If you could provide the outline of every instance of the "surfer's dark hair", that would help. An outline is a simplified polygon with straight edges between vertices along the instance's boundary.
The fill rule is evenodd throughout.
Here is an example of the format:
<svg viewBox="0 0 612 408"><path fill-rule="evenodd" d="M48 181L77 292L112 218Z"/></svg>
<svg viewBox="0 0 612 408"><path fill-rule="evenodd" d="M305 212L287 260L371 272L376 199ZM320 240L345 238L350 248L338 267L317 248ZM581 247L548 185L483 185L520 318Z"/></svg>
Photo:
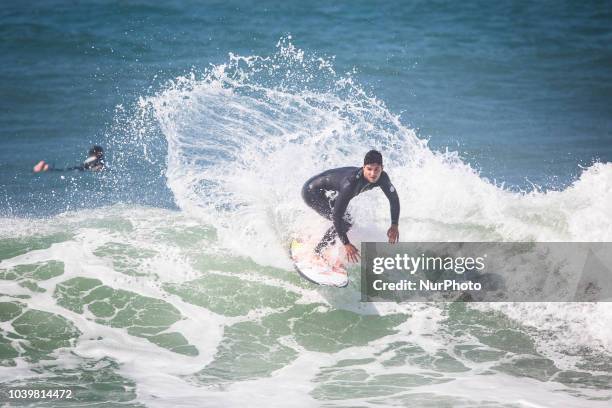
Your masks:
<svg viewBox="0 0 612 408"><path fill-rule="evenodd" d="M383 162L382 158L382 154L379 151L375 150L369 150L371 151L367 152L364 158L364 166L370 164L378 164L382 166Z"/></svg>
<svg viewBox="0 0 612 408"><path fill-rule="evenodd" d="M96 156L98 157L103 156L103 149L102 147L98 145L94 145L89 151L88 154L91 158L91 156Z"/></svg>

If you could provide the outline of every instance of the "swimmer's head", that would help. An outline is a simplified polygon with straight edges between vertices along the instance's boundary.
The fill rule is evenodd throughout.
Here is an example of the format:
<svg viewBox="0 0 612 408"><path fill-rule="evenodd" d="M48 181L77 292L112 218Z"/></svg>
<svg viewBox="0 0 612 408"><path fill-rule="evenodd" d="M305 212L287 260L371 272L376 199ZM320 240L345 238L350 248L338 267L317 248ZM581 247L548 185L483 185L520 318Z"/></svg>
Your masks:
<svg viewBox="0 0 612 408"><path fill-rule="evenodd" d="M94 145L89 151L88 153L88 157L92 157L101 158L104 156L103 148L102 147L98 145Z"/></svg>
<svg viewBox="0 0 612 408"><path fill-rule="evenodd" d="M381 175L383 170L383 164L382 157L381 153L375 150L371 150L364 156L363 175L368 182L373 183L377 182Z"/></svg>
<svg viewBox="0 0 612 408"><path fill-rule="evenodd" d="M101 170L104 166L104 156L103 147L95 145L88 151L88 157L83 164L86 169L95 170Z"/></svg>

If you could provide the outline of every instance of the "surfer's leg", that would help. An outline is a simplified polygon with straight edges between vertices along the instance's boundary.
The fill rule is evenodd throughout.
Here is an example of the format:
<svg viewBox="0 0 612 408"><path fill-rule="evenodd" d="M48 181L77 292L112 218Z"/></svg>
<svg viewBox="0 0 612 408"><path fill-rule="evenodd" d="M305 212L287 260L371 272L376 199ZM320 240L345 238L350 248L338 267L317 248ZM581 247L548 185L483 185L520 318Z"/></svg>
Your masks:
<svg viewBox="0 0 612 408"><path fill-rule="evenodd" d="M323 237L319 243L317 245L314 250L317 255L322 256L324 250L330 245L334 243L337 236L336 230L335 230L334 226L331 226L325 233Z"/></svg>
<svg viewBox="0 0 612 408"><path fill-rule="evenodd" d="M320 215L328 219L331 219L332 209L333 208L330 204L330 199L325 195L325 191L318 189L312 190L308 188L308 185L305 185L302 190L302 197L305 203L314 210Z"/></svg>
<svg viewBox="0 0 612 408"><path fill-rule="evenodd" d="M332 215L333 203L330 202L329 198L322 194L312 194L304 197L306 203L320 215L329 220L332 220ZM323 252L329 245L334 244L337 234L333 224L325 233L319 244L315 248L315 253L321 257Z"/></svg>
<svg viewBox="0 0 612 408"><path fill-rule="evenodd" d="M329 246L334 244L335 240L338 235L336 231L334 226L332 225L325 233L323 237L320 241L315 248L315 253L320 256L322 256L323 251ZM342 220L342 226L344 231L348 232L352 226L352 217L347 212Z"/></svg>
<svg viewBox="0 0 612 408"><path fill-rule="evenodd" d="M331 220L332 211L332 207L329 200L325 195L323 190L312 190L308 188L308 183L304 185L302 192L302 198L306 204L320 215L329 220ZM315 253L320 256L325 248L329 245L334 242L336 234L333 224L332 227L327 230L322 239L316 247L315 249Z"/></svg>
<svg viewBox="0 0 612 408"><path fill-rule="evenodd" d="M302 196L307 205L316 211L318 214L331 221L335 201L323 190L310 190L307 182L302 189ZM315 248L315 253L320 257L328 246L333 245L338 235L333 224L325 233L323 237ZM344 231L348 231L352 225L352 218L350 214L346 213L342 220L342 226Z"/></svg>

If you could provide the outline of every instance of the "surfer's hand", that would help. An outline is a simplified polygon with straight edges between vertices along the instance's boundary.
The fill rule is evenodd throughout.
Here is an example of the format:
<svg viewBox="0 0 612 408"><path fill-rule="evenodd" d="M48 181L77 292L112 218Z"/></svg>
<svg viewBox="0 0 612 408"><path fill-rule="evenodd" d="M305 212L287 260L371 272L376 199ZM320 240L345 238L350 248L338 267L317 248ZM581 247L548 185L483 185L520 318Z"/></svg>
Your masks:
<svg viewBox="0 0 612 408"><path fill-rule="evenodd" d="M399 239L399 233L398 226L394 224L393 223L389 229L388 228L387 234L389 241L387 242L392 243L397 243Z"/></svg>
<svg viewBox="0 0 612 408"><path fill-rule="evenodd" d="M345 250L348 261L353 262L358 262L360 255L358 249L353 245L349 243L345 245L344 246Z"/></svg>
<svg viewBox="0 0 612 408"><path fill-rule="evenodd" d="M48 171L49 170L49 166L44 160L40 160L33 168L33 172L37 173L40 172Z"/></svg>

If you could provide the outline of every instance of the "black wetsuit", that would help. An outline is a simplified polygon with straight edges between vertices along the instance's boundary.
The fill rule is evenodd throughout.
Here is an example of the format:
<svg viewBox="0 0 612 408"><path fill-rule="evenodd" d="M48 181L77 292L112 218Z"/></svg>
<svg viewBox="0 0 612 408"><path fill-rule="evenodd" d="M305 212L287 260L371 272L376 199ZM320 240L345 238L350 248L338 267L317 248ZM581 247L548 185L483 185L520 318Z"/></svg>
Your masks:
<svg viewBox="0 0 612 408"><path fill-rule="evenodd" d="M48 170L52 171L84 171L88 170L95 171L103 170L105 167L105 163L103 158L98 158L95 160L82 162L84 163L82 165L65 168L53 168L53 167Z"/></svg>
<svg viewBox="0 0 612 408"><path fill-rule="evenodd" d="M345 213L350 200L362 192L370 190L375 187L380 187L390 202L391 218L391 223L397 225L399 217L400 208L399 197L387 173L383 171L377 183L370 183L363 177L363 169L359 167L344 167L328 170L309 179L302 188L302 196L305 202L318 213L324 217L333 221L333 226L329 228L314 251L320 254L323 249L334 242L337 235L343 244L349 244L347 233L352 225L351 216Z"/></svg>

